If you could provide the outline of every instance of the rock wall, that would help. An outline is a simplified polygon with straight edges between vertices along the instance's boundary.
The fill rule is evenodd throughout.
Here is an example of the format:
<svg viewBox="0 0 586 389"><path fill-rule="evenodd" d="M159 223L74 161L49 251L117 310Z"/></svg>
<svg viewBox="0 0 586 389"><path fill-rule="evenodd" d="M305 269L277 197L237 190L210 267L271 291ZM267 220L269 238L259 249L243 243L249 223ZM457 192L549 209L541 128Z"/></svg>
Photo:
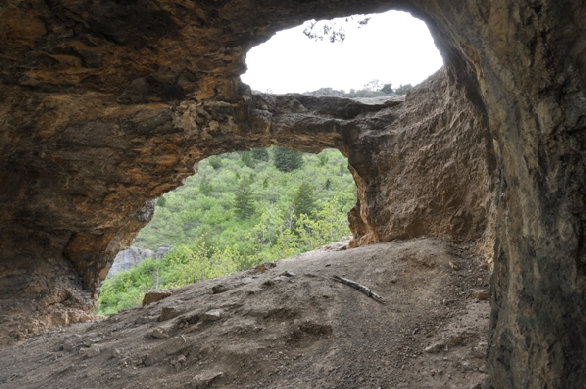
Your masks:
<svg viewBox="0 0 586 389"><path fill-rule="evenodd" d="M130 247L121 251L117 253L107 274L106 278L112 277L118 273L129 269L139 264L144 260L148 258L155 258L155 252L151 250L147 249L143 249L135 246L130 246Z"/></svg>
<svg viewBox="0 0 586 389"><path fill-rule="evenodd" d="M536 0L519 2L467 0L259 1L233 0L210 1L142 0L132 2L69 0L14 1L0 6L0 118L0 202L5 205L0 211L0 314L2 342L62 324L88 319L115 252L128 245L152 213L148 201L173 188L194 171L198 160L212 154L270 144L282 144L309 151L329 146L339 147L347 156L358 187L359 201L349 216L357 244L425 235L450 236L459 239L479 239L485 250L494 234L494 264L489 362L490 384L493 388L524 387L573 388L585 382L586 329L585 176L586 81L585 6L581 2ZM419 87L403 102L364 103L328 98L253 96L239 80L246 51L278 30L309 19L380 11L394 8L408 10L426 21L444 58L446 70Z"/></svg>

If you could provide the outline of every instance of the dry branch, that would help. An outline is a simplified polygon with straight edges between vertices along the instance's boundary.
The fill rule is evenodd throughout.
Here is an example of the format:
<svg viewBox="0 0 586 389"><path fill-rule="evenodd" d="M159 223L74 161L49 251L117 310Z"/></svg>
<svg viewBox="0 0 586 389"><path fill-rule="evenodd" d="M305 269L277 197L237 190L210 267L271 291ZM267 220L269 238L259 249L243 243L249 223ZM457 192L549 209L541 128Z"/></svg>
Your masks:
<svg viewBox="0 0 586 389"><path fill-rule="evenodd" d="M385 303L382 297L373 291L369 288L354 281L335 275L332 278L336 281L349 286L364 293L365 294L380 303Z"/></svg>

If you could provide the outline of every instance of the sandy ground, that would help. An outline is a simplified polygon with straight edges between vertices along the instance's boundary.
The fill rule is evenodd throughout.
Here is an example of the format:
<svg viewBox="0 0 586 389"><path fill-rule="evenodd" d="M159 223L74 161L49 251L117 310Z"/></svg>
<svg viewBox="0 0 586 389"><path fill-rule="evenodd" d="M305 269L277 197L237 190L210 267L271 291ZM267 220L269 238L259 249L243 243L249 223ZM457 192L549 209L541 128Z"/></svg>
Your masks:
<svg viewBox="0 0 586 389"><path fill-rule="evenodd" d="M60 329L0 351L0 388L372 388L480 388L485 376L485 357L489 310L487 298L488 275L486 262L464 244L431 239L418 239L342 250L339 243L249 271L207 281L175 291L171 296L146 306L128 310L103 320ZM334 275L345 277L370 288L384 299L382 303L333 279Z"/></svg>

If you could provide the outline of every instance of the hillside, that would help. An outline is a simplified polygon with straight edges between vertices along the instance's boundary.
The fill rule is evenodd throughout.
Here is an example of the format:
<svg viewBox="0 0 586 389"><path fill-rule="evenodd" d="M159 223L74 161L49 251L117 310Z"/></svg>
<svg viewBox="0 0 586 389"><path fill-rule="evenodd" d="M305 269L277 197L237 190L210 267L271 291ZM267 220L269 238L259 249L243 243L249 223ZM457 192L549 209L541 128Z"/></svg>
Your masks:
<svg viewBox="0 0 586 389"><path fill-rule="evenodd" d="M153 219L138 235L134 245L154 250L161 246L175 246L188 243L201 237L208 245L222 248L239 243L266 245L275 241L281 232L291 226L291 219L295 216L294 197L302 183L309 183L312 192L314 219L327 218L329 224L336 227L330 242L348 234L346 213L354 204L356 187L347 166L347 159L336 149L327 149L318 154L293 152L301 159L299 167L286 165L292 163L285 160L284 172L275 166L275 154L280 149L272 148L230 153L207 158L199 162L196 175L186 179L182 186L158 199ZM237 194L244 191L249 195L249 211L241 214L235 203ZM241 246L239 251L247 250Z"/></svg>
<svg viewBox="0 0 586 389"><path fill-rule="evenodd" d="M486 262L464 244L432 239L417 239L347 249L340 243L241 273L206 281L173 291L171 296L146 306L130 309L96 322L72 325L0 351L0 388L190 388L477 388L485 377L485 357L489 307L484 294L478 290L487 288ZM385 303L380 303L356 290L332 280L334 275L345 277L368 287L383 297Z"/></svg>
<svg viewBox="0 0 586 389"><path fill-rule="evenodd" d="M153 219L139 234L134 245L155 251L161 246L172 248L162 259L147 259L138 266L106 280L101 288L97 312L106 315L140 304L145 293L150 289L182 287L198 281L247 269L260 263L279 259L310 250L349 235L347 212L356 202L355 185L347 166L347 161L338 150L327 149L318 154L301 153L283 148L273 147L210 157L199 162L198 174L186 179L183 186L157 199Z"/></svg>

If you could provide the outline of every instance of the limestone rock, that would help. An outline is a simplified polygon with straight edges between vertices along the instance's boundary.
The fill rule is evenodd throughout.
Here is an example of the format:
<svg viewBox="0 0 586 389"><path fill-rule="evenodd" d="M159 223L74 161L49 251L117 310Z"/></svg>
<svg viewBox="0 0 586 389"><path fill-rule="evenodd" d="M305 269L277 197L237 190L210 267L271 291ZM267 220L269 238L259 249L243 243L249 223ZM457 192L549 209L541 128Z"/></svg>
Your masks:
<svg viewBox="0 0 586 389"><path fill-rule="evenodd" d="M224 375L224 373L220 371L207 371L199 374L195 376L194 382L195 388L200 389L206 388L210 386L213 382Z"/></svg>
<svg viewBox="0 0 586 389"><path fill-rule="evenodd" d="M155 258L157 254L151 250L139 248L139 247L132 246L128 248L121 251L117 254L107 275L107 278L111 277L120 272L130 269L130 268L139 264L146 258Z"/></svg>
<svg viewBox="0 0 586 389"><path fill-rule="evenodd" d="M201 315L200 316L200 320L203 322L210 322L217 321L221 319L223 315L223 310L219 309L215 309L217 310L211 310L206 312Z"/></svg>
<svg viewBox="0 0 586 389"><path fill-rule="evenodd" d="M178 316L182 314L183 312L182 310L175 306L166 306L161 308L161 312L159 317L159 321L166 321Z"/></svg>
<svg viewBox="0 0 586 389"><path fill-rule="evenodd" d="M83 357L87 358L91 358L96 356L100 354L101 352L101 348L97 345L94 344L88 347L84 347L80 348L79 352Z"/></svg>
<svg viewBox="0 0 586 389"><path fill-rule="evenodd" d="M216 153L279 144L311 152L337 146L347 157L358 188L358 202L349 215L355 245L427 235L476 241L481 252L493 257L491 339L488 354L491 387L575 387L585 381L586 294L586 151L586 52L584 45L586 6L583 2L537 0L532 2L407 0L308 1L301 8L298 1L261 2L133 2L62 0L11 2L0 6L0 70L0 202L5 206L0 209L0 344L84 319L94 310L98 290L116 253L128 245L147 221L153 198L180 185L200 159ZM404 101L367 102L323 96L255 96L239 80L247 50L279 30L307 20L386 10L397 6L426 21L444 58L445 69L409 93Z"/></svg>
<svg viewBox="0 0 586 389"><path fill-rule="evenodd" d="M155 328L146 335L149 337L155 339L165 339L169 337L168 332L163 329L159 328Z"/></svg>
<svg viewBox="0 0 586 389"><path fill-rule="evenodd" d="M171 291L161 290L152 290L147 292L146 293L141 304L144 306L159 301L173 294L172 293Z"/></svg>

